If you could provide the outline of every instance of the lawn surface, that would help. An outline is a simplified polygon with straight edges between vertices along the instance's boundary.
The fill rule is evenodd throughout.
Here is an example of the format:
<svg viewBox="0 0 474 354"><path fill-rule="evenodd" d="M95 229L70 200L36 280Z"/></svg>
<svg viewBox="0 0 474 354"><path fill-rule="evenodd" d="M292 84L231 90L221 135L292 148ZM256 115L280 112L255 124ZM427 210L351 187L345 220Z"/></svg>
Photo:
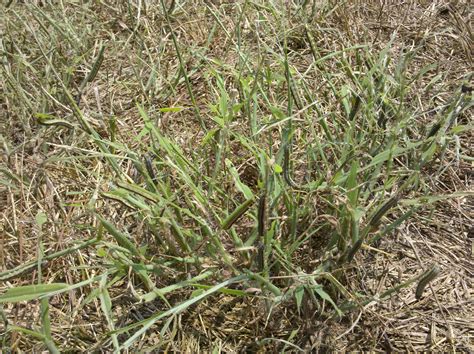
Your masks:
<svg viewBox="0 0 474 354"><path fill-rule="evenodd" d="M3 1L0 16L0 299L1 309L0 340L3 351L62 351L112 352L167 350L190 352L353 350L402 351L473 351L473 157L472 5L467 1L408 1L375 3L358 1L170 1L166 0L38 1Z"/></svg>

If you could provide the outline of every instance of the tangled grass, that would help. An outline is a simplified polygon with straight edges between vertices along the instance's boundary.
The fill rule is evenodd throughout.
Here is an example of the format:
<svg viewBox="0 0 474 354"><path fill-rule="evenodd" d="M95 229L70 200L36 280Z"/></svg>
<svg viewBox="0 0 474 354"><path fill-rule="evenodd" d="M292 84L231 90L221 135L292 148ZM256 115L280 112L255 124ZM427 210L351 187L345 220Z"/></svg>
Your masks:
<svg viewBox="0 0 474 354"><path fill-rule="evenodd" d="M6 351L200 351L421 350L472 351L472 166L472 34L470 5L466 2L403 2L384 5L353 1L117 1L8 1L0 22L2 109L0 116L2 155L0 181L1 220L0 229L2 348Z"/></svg>

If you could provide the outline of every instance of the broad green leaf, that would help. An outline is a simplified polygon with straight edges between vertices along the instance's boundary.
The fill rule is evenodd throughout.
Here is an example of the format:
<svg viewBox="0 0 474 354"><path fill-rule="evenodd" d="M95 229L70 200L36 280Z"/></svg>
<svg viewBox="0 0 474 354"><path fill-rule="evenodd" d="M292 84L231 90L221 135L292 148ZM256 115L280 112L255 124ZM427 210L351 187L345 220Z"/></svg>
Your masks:
<svg viewBox="0 0 474 354"><path fill-rule="evenodd" d="M353 208L357 207L358 197L358 193L359 191L357 187L357 181L358 161L354 160L351 166L351 169L348 177L346 182L347 186L349 202L352 207Z"/></svg>
<svg viewBox="0 0 474 354"><path fill-rule="evenodd" d="M250 199L254 197L254 195L250 188L246 185L240 180L240 177L237 171L230 160L226 159L225 163L230 172L233 177L236 188L242 193L243 193L246 198L246 199Z"/></svg>
<svg viewBox="0 0 474 354"><path fill-rule="evenodd" d="M106 220L102 217L98 215L97 216L105 228L115 239L120 246L126 249L136 256L140 256L140 253L134 244L126 235L121 232L111 223Z"/></svg>
<svg viewBox="0 0 474 354"><path fill-rule="evenodd" d="M422 156L422 160L425 162L427 162L431 160L437 149L437 145L433 143L432 143L427 150L423 152Z"/></svg>
<svg viewBox="0 0 474 354"><path fill-rule="evenodd" d="M295 296L297 308L298 312L300 312L305 289L304 286L298 286L295 291Z"/></svg>
<svg viewBox="0 0 474 354"><path fill-rule="evenodd" d="M382 152L373 157L371 162L366 166L359 171L360 172L377 165L386 161L391 158L394 158L406 152L416 148L424 143L424 141L420 141L415 143L410 143L405 147L397 147L397 146L392 149L389 149Z"/></svg>
<svg viewBox="0 0 474 354"><path fill-rule="evenodd" d="M281 120L285 118L286 116L284 112L277 107L273 106L271 106L269 107L272 114L279 120Z"/></svg>
<svg viewBox="0 0 474 354"><path fill-rule="evenodd" d="M104 275L100 282L99 292L99 296L101 303L101 307L107 321L110 331L114 331L115 327L113 319L112 305L112 301L109 294L107 287L107 275ZM114 332L111 335L112 342L117 353L119 350L119 344L117 336Z"/></svg>
<svg viewBox="0 0 474 354"><path fill-rule="evenodd" d="M7 290L4 294L0 295L0 304L5 303L14 303L22 301L27 301L37 299L41 297L60 290L66 289L70 285L63 283L53 283L49 284L30 285L12 288Z"/></svg>
<svg viewBox="0 0 474 354"><path fill-rule="evenodd" d="M159 108L159 111L163 113L172 112L179 112L185 109L184 107L166 107L162 108Z"/></svg>
<svg viewBox="0 0 474 354"><path fill-rule="evenodd" d="M312 288L318 296L319 295L323 300L327 301L331 304L338 314L339 316L343 315L341 311L330 296L323 290L322 286L316 286Z"/></svg>
<svg viewBox="0 0 474 354"><path fill-rule="evenodd" d="M451 133L454 134L459 134L468 131L474 131L474 125L457 125L451 128Z"/></svg>
<svg viewBox="0 0 474 354"><path fill-rule="evenodd" d="M248 296L250 295L246 292L241 290L235 289L223 288L218 291L221 293L233 296ZM207 290L212 288L212 286L200 284L190 284L198 289L193 292L193 293L198 291L200 290L202 291Z"/></svg>
<svg viewBox="0 0 474 354"><path fill-rule="evenodd" d="M99 249L98 247L96 253L98 257L105 257L107 256L107 252L103 247L99 247Z"/></svg>
<svg viewBox="0 0 474 354"><path fill-rule="evenodd" d="M273 164L273 168L275 172L275 173L280 174L284 171L283 170L282 166L278 165L280 164L275 163Z"/></svg>
<svg viewBox="0 0 474 354"><path fill-rule="evenodd" d="M404 199L400 200L400 203L404 205L410 206L411 205L418 205L429 204L444 200L456 198L467 197L471 196L470 197L474 196L474 192L470 191L466 191L462 192L456 192L451 194L443 195L439 195L425 196L417 198L411 199Z"/></svg>
<svg viewBox="0 0 474 354"><path fill-rule="evenodd" d="M38 124L48 126L62 126L68 128L72 128L75 126L74 125L67 121L63 119L60 119L50 115L42 113L36 113L35 116L37 119Z"/></svg>
<svg viewBox="0 0 474 354"><path fill-rule="evenodd" d="M36 214L35 220L38 226L41 228L43 224L47 222L47 216L44 212L40 211Z"/></svg>
<svg viewBox="0 0 474 354"><path fill-rule="evenodd" d="M229 229L250 207L254 202L254 198L252 198L245 201L239 206L223 221L221 227L225 230Z"/></svg>
<svg viewBox="0 0 474 354"><path fill-rule="evenodd" d="M201 142L201 145L204 146L208 144L209 142L214 136L221 128L219 126L208 131L204 137Z"/></svg>

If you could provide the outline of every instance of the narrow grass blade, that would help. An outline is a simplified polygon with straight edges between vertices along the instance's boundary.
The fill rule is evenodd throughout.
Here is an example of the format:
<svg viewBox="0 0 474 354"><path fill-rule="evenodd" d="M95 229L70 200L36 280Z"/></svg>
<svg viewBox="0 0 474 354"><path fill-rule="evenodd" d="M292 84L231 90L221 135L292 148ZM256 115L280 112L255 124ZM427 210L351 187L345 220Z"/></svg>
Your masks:
<svg viewBox="0 0 474 354"><path fill-rule="evenodd" d="M253 199L248 199L240 205L223 221L221 226L224 230L228 230L244 213L251 207L255 200L255 199L251 198Z"/></svg>
<svg viewBox="0 0 474 354"><path fill-rule="evenodd" d="M23 286L7 289L0 297L0 304L7 303L14 303L22 301L34 300L52 293L63 290L69 287L69 285L64 283L50 283L52 284L47 284L31 285Z"/></svg>

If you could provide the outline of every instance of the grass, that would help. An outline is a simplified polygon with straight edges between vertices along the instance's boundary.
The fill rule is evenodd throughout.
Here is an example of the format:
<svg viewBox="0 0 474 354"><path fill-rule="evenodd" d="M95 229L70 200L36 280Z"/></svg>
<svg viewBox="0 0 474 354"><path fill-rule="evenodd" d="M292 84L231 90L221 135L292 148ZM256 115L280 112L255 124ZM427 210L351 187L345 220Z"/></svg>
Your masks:
<svg viewBox="0 0 474 354"><path fill-rule="evenodd" d="M1 23L3 111L0 116L3 153L0 178L2 207L1 263L2 346L5 350L94 351L132 351L177 350L182 351L293 350L469 350L469 271L472 259L465 247L470 219L466 207L472 199L469 170L472 166L472 81L468 3L422 5L414 2L395 9L394 5L360 5L355 2L166 2L135 1L34 3L8 2Z"/></svg>

